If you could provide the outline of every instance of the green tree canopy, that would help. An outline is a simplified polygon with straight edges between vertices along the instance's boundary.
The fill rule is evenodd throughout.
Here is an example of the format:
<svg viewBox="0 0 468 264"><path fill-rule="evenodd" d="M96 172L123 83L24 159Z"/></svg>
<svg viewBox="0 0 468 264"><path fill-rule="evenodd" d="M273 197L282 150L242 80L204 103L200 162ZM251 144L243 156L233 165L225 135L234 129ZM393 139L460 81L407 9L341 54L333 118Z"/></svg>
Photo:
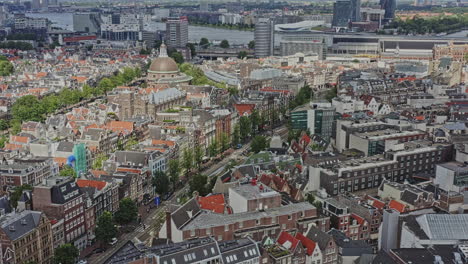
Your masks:
<svg viewBox="0 0 468 264"><path fill-rule="evenodd" d="M255 47L255 41L253 40L249 42L248 45L249 49L254 49Z"/></svg>
<svg viewBox="0 0 468 264"><path fill-rule="evenodd" d="M74 245L70 244L64 244L55 249L54 260L55 263L60 264L74 264L79 255L79 251Z"/></svg>
<svg viewBox="0 0 468 264"><path fill-rule="evenodd" d="M44 110L40 102L35 96L31 95L26 95L16 100L12 107L12 115L14 119L21 121L43 121L44 117Z"/></svg>
<svg viewBox="0 0 468 264"><path fill-rule="evenodd" d="M241 59L243 59L247 57L248 55L249 54L245 51L240 51L238 54L238 58Z"/></svg>
<svg viewBox="0 0 468 264"><path fill-rule="evenodd" d="M236 124L234 127L234 129L232 138L232 142L235 147L237 147L238 144L240 144L240 128L239 124Z"/></svg>
<svg viewBox="0 0 468 264"><path fill-rule="evenodd" d="M230 145L230 139L228 134L226 133L222 133L221 136L220 145L221 151L227 151L225 150L229 149Z"/></svg>
<svg viewBox="0 0 468 264"><path fill-rule="evenodd" d="M219 145L217 140L216 139L210 144L209 149L209 154L211 157L215 157L219 152Z"/></svg>
<svg viewBox="0 0 468 264"><path fill-rule="evenodd" d="M76 173L74 169L70 166L68 165L64 165L60 170L59 175L65 177L71 176L72 177L76 177Z"/></svg>
<svg viewBox="0 0 468 264"><path fill-rule="evenodd" d="M209 40L206 38L201 38L200 43L199 41L199 45L203 47L204 48L206 48L209 44Z"/></svg>
<svg viewBox="0 0 468 264"><path fill-rule="evenodd" d="M195 147L194 154L194 160L195 164L199 170L203 159L204 154L204 150L203 150L202 146L198 145Z"/></svg>
<svg viewBox="0 0 468 264"><path fill-rule="evenodd" d="M220 47L223 48L229 48L230 46L230 45L228 41L229 40L222 40L220 44Z"/></svg>
<svg viewBox="0 0 468 264"><path fill-rule="evenodd" d="M169 190L170 180L166 173L162 171L156 171L153 176L152 180L152 184L155 189L156 193L163 195L167 193L168 193Z"/></svg>
<svg viewBox="0 0 468 264"><path fill-rule="evenodd" d="M11 195L10 196L10 204L12 208L17 208L18 201L25 190L31 190L33 189L31 185L25 184L20 186L14 188L14 189Z"/></svg>
<svg viewBox="0 0 468 264"><path fill-rule="evenodd" d="M193 150L189 148L185 148L183 151L183 157L182 155L183 163L184 164L182 164L186 171L186 173L190 172L193 166L194 159L193 156Z"/></svg>
<svg viewBox="0 0 468 264"><path fill-rule="evenodd" d="M253 152L257 153L265 149L268 145L267 141L265 137L260 135L258 135L254 137L251 144L251 148Z"/></svg>
<svg viewBox="0 0 468 264"><path fill-rule="evenodd" d="M119 209L115 214L115 221L120 224L127 224L135 220L136 220L138 213L138 209L134 201L133 201L129 198L125 198L120 201L119 205Z"/></svg>
<svg viewBox="0 0 468 264"><path fill-rule="evenodd" d="M14 69L13 64L9 61L5 60L1 60L0 63L0 76L7 76L13 73Z"/></svg>
<svg viewBox="0 0 468 264"><path fill-rule="evenodd" d="M252 126L250 118L246 116L242 116L240 119L240 136L243 141L246 141L248 137L252 131Z"/></svg>
<svg viewBox="0 0 468 264"><path fill-rule="evenodd" d="M182 54L180 52L174 51L175 52L171 52L169 56L174 59L176 63L180 64L184 62L184 58Z"/></svg>
<svg viewBox="0 0 468 264"><path fill-rule="evenodd" d="M107 244L111 242L113 238L117 236L117 230L111 213L107 211L105 211L97 220L97 222L95 230L96 239L101 242L105 244Z"/></svg>
<svg viewBox="0 0 468 264"><path fill-rule="evenodd" d="M192 43L187 43L187 48L189 48L191 52L191 56L195 56L196 54L196 49L194 44Z"/></svg>
<svg viewBox="0 0 468 264"><path fill-rule="evenodd" d="M207 190L208 177L205 175L199 174L195 174L190 180L189 184L191 193L195 192L195 191L199 193L200 196L204 196L208 194L209 192L209 190Z"/></svg>
<svg viewBox="0 0 468 264"><path fill-rule="evenodd" d="M168 173L171 181L173 185L173 189L175 190L177 182L179 181L180 171L180 167L179 160L177 159L171 159L170 161L169 159L168 169Z"/></svg>

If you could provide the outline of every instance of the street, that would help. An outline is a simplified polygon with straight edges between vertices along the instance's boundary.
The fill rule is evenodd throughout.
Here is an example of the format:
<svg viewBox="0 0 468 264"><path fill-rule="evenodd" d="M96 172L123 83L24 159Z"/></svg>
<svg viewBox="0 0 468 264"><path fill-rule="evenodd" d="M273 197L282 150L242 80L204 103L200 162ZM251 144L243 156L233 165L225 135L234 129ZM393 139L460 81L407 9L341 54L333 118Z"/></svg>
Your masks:
<svg viewBox="0 0 468 264"><path fill-rule="evenodd" d="M88 258L88 263L103 263L128 241L130 240L134 240L147 243L153 238L157 236L160 227L164 218L158 219L161 213L164 217L165 204L172 203L177 203L177 198L189 189L189 185L187 184L181 189L176 191L170 199L157 208L151 209L148 214L142 214L143 224L147 227L143 230L143 225L139 225L134 231L124 234L118 238L118 242L113 246L102 253L90 255L92 256ZM217 177L223 171L230 160L235 160L246 150L251 147L249 142L241 148L236 150L231 154L209 168L201 172L202 173L210 177ZM146 210L146 206L141 206L139 212L142 207L144 212Z"/></svg>

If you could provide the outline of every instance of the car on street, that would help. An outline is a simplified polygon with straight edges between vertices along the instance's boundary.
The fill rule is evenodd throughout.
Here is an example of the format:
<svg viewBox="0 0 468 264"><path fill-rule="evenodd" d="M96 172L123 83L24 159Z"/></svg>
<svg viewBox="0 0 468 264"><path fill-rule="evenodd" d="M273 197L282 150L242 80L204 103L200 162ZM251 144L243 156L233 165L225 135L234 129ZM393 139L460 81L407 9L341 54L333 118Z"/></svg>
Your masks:
<svg viewBox="0 0 468 264"><path fill-rule="evenodd" d="M93 254L97 254L101 253L105 251L105 249L101 248L95 248L92 252Z"/></svg>
<svg viewBox="0 0 468 264"><path fill-rule="evenodd" d="M112 238L111 242L108 243L113 246L114 245L118 242L117 238L113 237L115 238Z"/></svg>

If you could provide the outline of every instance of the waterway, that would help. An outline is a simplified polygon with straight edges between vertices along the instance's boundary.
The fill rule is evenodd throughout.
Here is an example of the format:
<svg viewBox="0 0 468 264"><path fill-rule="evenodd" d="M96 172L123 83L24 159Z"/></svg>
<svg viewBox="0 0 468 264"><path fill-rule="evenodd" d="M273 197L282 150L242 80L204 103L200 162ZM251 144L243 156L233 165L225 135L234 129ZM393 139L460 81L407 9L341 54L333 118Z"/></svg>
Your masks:
<svg viewBox="0 0 468 264"><path fill-rule="evenodd" d="M189 42L199 42L201 38L205 37L211 41L220 41L226 39L232 44L246 44L254 39L254 33L251 31L246 31L232 30L217 28L197 26L189 26ZM28 13L27 16L34 17L43 17L47 18L52 22L54 27L57 27L68 30L73 30L73 13ZM152 30L165 30L165 23L157 22L152 22L148 29Z"/></svg>

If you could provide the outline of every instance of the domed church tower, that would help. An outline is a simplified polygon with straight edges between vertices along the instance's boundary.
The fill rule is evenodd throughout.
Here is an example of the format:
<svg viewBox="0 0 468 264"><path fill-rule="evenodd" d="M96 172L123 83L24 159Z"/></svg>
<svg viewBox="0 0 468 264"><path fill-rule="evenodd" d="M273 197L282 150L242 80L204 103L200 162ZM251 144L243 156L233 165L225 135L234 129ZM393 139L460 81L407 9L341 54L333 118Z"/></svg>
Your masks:
<svg viewBox="0 0 468 264"><path fill-rule="evenodd" d="M188 84L192 79L192 77L180 72L177 63L173 59L169 57L167 53L167 49L166 45L162 42L160 49L159 56L152 62L148 71L147 80L147 85L151 88L156 86L159 84L168 84L172 86L179 84Z"/></svg>

